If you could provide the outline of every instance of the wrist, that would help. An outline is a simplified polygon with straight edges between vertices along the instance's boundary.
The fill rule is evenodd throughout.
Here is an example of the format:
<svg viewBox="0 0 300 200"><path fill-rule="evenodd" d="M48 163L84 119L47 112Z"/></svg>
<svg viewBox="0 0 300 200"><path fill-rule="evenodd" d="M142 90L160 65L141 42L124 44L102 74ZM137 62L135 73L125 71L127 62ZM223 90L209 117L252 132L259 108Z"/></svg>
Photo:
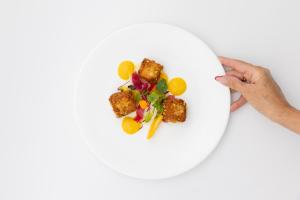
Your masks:
<svg viewBox="0 0 300 200"><path fill-rule="evenodd" d="M286 113L287 117L299 115L300 114L299 110L298 110L295 108L291 106L290 106L286 109Z"/></svg>
<svg viewBox="0 0 300 200"><path fill-rule="evenodd" d="M285 105L278 106L276 110L274 112L274 116L273 121L274 121L281 124L285 122L285 121L289 119L289 116L295 112L295 108L294 108L288 104L283 104Z"/></svg>
<svg viewBox="0 0 300 200"><path fill-rule="evenodd" d="M289 105L283 109L279 119L277 122L287 128L297 133L300 133L300 111L293 107Z"/></svg>

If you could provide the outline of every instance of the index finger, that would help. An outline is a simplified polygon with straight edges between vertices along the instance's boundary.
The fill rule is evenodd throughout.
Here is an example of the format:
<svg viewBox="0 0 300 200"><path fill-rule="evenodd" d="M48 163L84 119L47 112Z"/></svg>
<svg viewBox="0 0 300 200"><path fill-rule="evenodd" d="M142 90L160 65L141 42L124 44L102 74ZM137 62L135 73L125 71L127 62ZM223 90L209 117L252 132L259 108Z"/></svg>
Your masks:
<svg viewBox="0 0 300 200"><path fill-rule="evenodd" d="M254 66L250 64L243 61L229 58L220 56L218 57L222 65L229 67L241 73L250 72L254 70Z"/></svg>

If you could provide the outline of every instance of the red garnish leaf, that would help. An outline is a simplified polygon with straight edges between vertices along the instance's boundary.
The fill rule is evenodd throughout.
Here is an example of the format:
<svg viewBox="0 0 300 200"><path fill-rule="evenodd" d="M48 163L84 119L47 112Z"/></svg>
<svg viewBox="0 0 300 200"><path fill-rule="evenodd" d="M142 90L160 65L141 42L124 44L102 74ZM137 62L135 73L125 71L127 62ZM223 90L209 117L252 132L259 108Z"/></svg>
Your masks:
<svg viewBox="0 0 300 200"><path fill-rule="evenodd" d="M137 90L141 90L142 86L142 82L139 76L135 71L132 75L132 82L135 87Z"/></svg>
<svg viewBox="0 0 300 200"><path fill-rule="evenodd" d="M132 75L131 80L132 78L132 82L134 86L136 89L141 91L142 90L147 90L150 86L150 84L146 82L141 79L137 72L134 72Z"/></svg>
<svg viewBox="0 0 300 200"><path fill-rule="evenodd" d="M144 109L143 109L139 107L138 107L136 111L136 115L134 119L134 120L138 122L142 121L144 117Z"/></svg>
<svg viewBox="0 0 300 200"><path fill-rule="evenodd" d="M150 84L146 82L143 82L142 85L142 90L148 90L148 89L150 86Z"/></svg>
<svg viewBox="0 0 300 200"><path fill-rule="evenodd" d="M155 89L156 85L157 84L151 84L148 90L151 91Z"/></svg>

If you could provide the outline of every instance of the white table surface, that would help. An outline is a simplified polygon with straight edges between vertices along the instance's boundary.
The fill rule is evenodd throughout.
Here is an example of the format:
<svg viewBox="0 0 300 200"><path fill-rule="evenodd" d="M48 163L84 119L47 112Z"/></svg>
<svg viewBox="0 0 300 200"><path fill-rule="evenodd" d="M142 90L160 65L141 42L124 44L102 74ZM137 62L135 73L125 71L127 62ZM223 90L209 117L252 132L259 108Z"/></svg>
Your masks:
<svg viewBox="0 0 300 200"><path fill-rule="evenodd" d="M116 173L102 164L93 157L81 137L73 116L73 94L74 82L79 72L80 65L89 51L110 32L131 24L143 22L160 22L169 23L187 29L200 37L218 54L238 58L269 67L288 98L293 105L300 107L300 21L300 1L294 0L239 0L211 1L139 0L121 1L81 0L45 0L7 1L0 2L0 58L0 182L0 200L53 200L78 199L129 200L180 200L184 199L195 200L203 199L208 200L300 200L300 137L266 119L247 105L232 115L223 140L210 157L203 163L189 172L177 177L160 181L146 181L133 179Z"/></svg>

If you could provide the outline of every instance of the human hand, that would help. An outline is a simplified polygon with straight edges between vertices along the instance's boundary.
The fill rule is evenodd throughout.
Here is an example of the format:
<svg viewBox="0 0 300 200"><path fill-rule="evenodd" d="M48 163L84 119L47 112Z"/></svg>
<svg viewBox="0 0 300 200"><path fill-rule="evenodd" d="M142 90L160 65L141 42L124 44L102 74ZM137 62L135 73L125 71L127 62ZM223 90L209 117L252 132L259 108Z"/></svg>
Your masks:
<svg viewBox="0 0 300 200"><path fill-rule="evenodd" d="M222 57L218 57L223 66L229 67L231 70L227 72L222 76L217 76L215 79L224 85L229 87L241 93L240 98L236 101L232 103L231 108L232 112L238 109L248 101L254 108L266 116L275 121L278 121L281 115L282 115L288 110L290 106L283 94L280 88L277 84L273 79L269 70L265 68L253 65L239 60Z"/></svg>

